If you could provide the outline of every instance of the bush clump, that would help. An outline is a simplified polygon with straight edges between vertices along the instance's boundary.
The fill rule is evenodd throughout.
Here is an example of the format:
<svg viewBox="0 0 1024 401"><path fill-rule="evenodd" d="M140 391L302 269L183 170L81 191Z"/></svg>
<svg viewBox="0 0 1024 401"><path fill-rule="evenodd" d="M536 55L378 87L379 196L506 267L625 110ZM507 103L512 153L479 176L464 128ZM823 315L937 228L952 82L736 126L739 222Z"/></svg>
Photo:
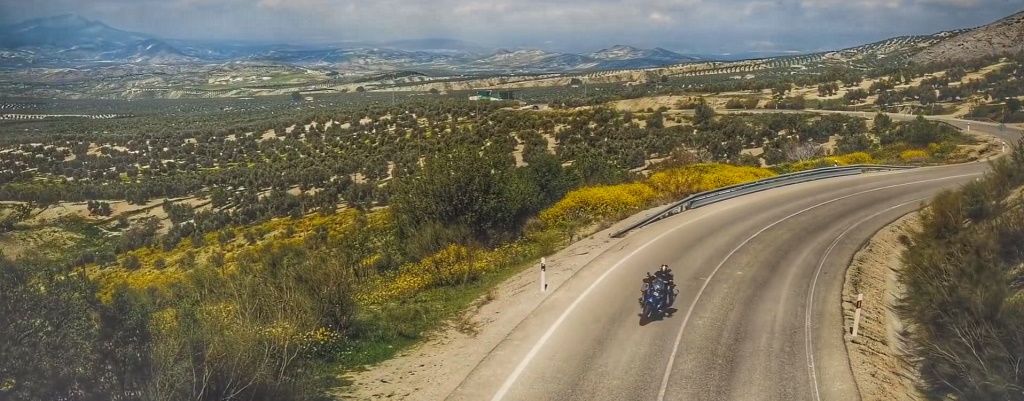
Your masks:
<svg viewBox="0 0 1024 401"><path fill-rule="evenodd" d="M918 163L923 162L928 160L930 156L926 150L914 149L908 149L910 150L905 150L900 153L899 157L901 161L909 163Z"/></svg>
<svg viewBox="0 0 1024 401"><path fill-rule="evenodd" d="M937 196L922 215L922 229L914 235L902 258L904 266L899 279L906 289L905 294L899 301L898 310L911 327L907 332L911 354L917 361L928 395L935 399L946 399L950 396L965 400L1024 400L1024 377L1021 373L1021 359L1024 354L1024 248L1024 199L1014 189L1024 183L1024 155L1021 142L1012 160L993 163L993 170L984 180L971 182L957 191L947 191Z"/></svg>

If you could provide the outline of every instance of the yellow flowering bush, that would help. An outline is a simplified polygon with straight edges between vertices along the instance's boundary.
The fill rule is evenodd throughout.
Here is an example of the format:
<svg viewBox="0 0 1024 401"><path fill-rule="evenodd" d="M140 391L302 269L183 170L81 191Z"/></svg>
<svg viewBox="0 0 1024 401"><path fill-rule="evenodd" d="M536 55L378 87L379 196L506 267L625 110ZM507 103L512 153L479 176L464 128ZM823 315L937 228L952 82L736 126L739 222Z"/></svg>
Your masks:
<svg viewBox="0 0 1024 401"><path fill-rule="evenodd" d="M178 328L179 324L178 325L179 314L177 310L173 308L163 308L153 312L150 318L150 326L153 331L159 333L169 332Z"/></svg>
<svg viewBox="0 0 1024 401"><path fill-rule="evenodd" d="M98 269L90 268L86 271L98 282L99 286L97 293L98 299L102 302L108 303L112 300L114 291L117 287L122 286L132 289L142 289L151 288L159 292L169 294L173 285L186 279L186 272L174 268L160 269L149 269L131 270L120 268Z"/></svg>
<svg viewBox="0 0 1024 401"><path fill-rule="evenodd" d="M630 183L625 184L585 187L572 191L552 206L540 213L540 220L550 226L563 226L620 217L629 212L647 205L658 196L655 190L645 183Z"/></svg>
<svg viewBox="0 0 1024 401"><path fill-rule="evenodd" d="M876 161L871 155L865 152L856 152L847 154L828 157L831 160L835 162L839 165L871 164L875 163Z"/></svg>
<svg viewBox="0 0 1024 401"><path fill-rule="evenodd" d="M467 247L456 244L452 244L432 255L425 258L418 262L403 265L396 274L385 275L372 280L365 290L358 293L356 299L365 304L375 304L405 297L427 288L438 285L448 285L463 282L475 277L485 269L479 261L475 260L476 252Z"/></svg>
<svg viewBox="0 0 1024 401"><path fill-rule="evenodd" d="M585 187L570 192L560 201L540 213L540 221L550 227L576 227L592 222L620 218L641 208L650 206L657 200L675 199L689 194L774 176L774 172L763 168L717 164L697 164L658 172L643 182L625 184Z"/></svg>
<svg viewBox="0 0 1024 401"><path fill-rule="evenodd" d="M863 152L854 152L854 153L832 156L821 158L811 159L793 163L786 166L782 166L781 169L788 172L797 172L816 168L840 166L860 164L871 164L877 162L870 154Z"/></svg>
<svg viewBox="0 0 1024 401"><path fill-rule="evenodd" d="M342 334L328 328L322 327L318 327L314 329L301 334L297 340L305 353L313 355L326 355L336 350L336 346L342 342L343 338Z"/></svg>
<svg viewBox="0 0 1024 401"><path fill-rule="evenodd" d="M925 150L915 149L901 151L899 156L901 161L908 162L922 162L928 160L930 157L929 153Z"/></svg>
<svg viewBox="0 0 1024 401"><path fill-rule="evenodd" d="M484 273L517 264L538 257L551 250L552 243L545 232L535 233L533 237L506 243L492 250L481 250L453 244L418 262L406 264L400 268L398 272L377 277L362 287L355 295L356 300L363 305L377 305L405 298L432 287L464 284L478 278Z"/></svg>
<svg viewBox="0 0 1024 401"><path fill-rule="evenodd" d="M281 343L297 338L301 334L297 328L288 321L276 320L258 328L260 330L260 334L271 340Z"/></svg>
<svg viewBox="0 0 1024 401"><path fill-rule="evenodd" d="M89 266L87 270L100 284L100 300L109 301L114 288L121 285L134 289L152 288L158 291L168 291L171 286L186 279L189 271L181 266L186 259L186 255L195 262L209 261L213 254L223 255L224 273L234 272L238 255L270 251L285 246L301 244L305 237L313 233L320 227L325 227L331 236L351 235L356 228L354 223L360 212L352 209L346 209L330 215L311 214L298 219L277 218L249 227L237 229L233 239L223 244L218 239L218 232L205 233L202 246L195 247L189 239L182 240L170 250L164 250L158 243L122 254L113 266ZM391 224L391 216L385 209L366 214L366 228L379 230ZM131 257L138 261L138 268L128 269L120 267L125 259ZM379 261L381 255L372 255L362 262L370 267ZM244 238L244 232L255 233L260 242L250 243ZM278 234L264 239L264 232ZM290 236L282 235L291 232Z"/></svg>
<svg viewBox="0 0 1024 401"><path fill-rule="evenodd" d="M657 172L648 179L648 183L658 192L659 196L676 198L692 193L701 192L769 177L776 175L771 170L755 167L726 165L722 164L698 164Z"/></svg>

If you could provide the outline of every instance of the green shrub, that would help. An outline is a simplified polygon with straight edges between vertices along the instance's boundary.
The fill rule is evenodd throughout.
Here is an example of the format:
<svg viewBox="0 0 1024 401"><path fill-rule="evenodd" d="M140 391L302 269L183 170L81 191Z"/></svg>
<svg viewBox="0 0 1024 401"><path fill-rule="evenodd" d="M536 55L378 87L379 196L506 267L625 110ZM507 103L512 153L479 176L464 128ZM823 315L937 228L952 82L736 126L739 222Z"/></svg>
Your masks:
<svg viewBox="0 0 1024 401"><path fill-rule="evenodd" d="M1020 375L1021 357L1024 353L1024 247L1024 197L1011 194L1011 190L1023 184L1024 158L1018 147L1012 158L993 163L993 169L984 180L970 182L958 191L947 191L936 196L923 214L921 231L913 235L902 257L903 265L899 279L905 290L897 309L911 327L907 332L912 356L916 359L929 396L935 399L945 399L950 396L965 400L999 400L1024 399L1024 375Z"/></svg>

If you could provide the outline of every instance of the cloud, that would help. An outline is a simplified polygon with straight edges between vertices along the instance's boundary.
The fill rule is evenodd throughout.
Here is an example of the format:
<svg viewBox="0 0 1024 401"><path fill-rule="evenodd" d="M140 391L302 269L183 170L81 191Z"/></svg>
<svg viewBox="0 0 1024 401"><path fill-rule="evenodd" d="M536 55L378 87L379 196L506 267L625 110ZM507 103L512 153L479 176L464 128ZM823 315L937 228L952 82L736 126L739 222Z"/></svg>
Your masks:
<svg viewBox="0 0 1024 401"><path fill-rule="evenodd" d="M475 15L488 14L503 13L508 10L508 4L503 2L468 2L464 4L459 4L454 7L453 12L456 15Z"/></svg>
<svg viewBox="0 0 1024 401"><path fill-rule="evenodd" d="M429 0L31 0L0 0L0 22L13 22L28 18L73 12L123 29L151 33L168 38L249 40L279 42L335 42L355 40L370 41L432 37L449 37L497 47L537 46L561 50L590 50L614 44L628 44L707 52L741 51L767 44L788 49L819 49L853 45L898 35L927 33L983 24L1024 8L1024 0Z"/></svg>
<svg viewBox="0 0 1024 401"><path fill-rule="evenodd" d="M853 8L866 9L890 9L923 7L965 9L982 6L986 3L992 3L996 1L991 0L987 2L984 0L799 0L804 7L811 8L844 8L849 9ZM1004 4L1018 2L1018 7L1024 7L1024 1L1014 0L1012 1L1003 1Z"/></svg>
<svg viewBox="0 0 1024 401"><path fill-rule="evenodd" d="M893 9L898 8L904 4L905 0L801 0L801 5L807 8L847 8L876 9L880 8Z"/></svg>
<svg viewBox="0 0 1024 401"><path fill-rule="evenodd" d="M926 4L933 4L943 6L951 6L961 8L966 8L978 6L982 4L982 0L915 0L919 3Z"/></svg>
<svg viewBox="0 0 1024 401"><path fill-rule="evenodd" d="M649 20L657 24L667 24L673 21L672 17L666 15L659 12L651 12L648 17Z"/></svg>

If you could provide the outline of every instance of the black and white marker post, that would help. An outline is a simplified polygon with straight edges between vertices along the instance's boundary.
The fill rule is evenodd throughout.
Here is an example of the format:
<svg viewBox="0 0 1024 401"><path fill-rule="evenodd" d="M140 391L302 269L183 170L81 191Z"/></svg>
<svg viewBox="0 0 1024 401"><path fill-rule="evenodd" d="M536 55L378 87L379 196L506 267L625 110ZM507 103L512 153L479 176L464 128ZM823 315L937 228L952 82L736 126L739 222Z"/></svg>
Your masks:
<svg viewBox="0 0 1024 401"><path fill-rule="evenodd" d="M861 292L856 298L854 320L853 325L851 328L851 332L852 338L856 338L859 333L859 327L861 316L861 309L864 296Z"/></svg>
<svg viewBox="0 0 1024 401"><path fill-rule="evenodd" d="M547 285L546 280L546 260L543 256L540 261L540 288L542 292L546 292Z"/></svg>

